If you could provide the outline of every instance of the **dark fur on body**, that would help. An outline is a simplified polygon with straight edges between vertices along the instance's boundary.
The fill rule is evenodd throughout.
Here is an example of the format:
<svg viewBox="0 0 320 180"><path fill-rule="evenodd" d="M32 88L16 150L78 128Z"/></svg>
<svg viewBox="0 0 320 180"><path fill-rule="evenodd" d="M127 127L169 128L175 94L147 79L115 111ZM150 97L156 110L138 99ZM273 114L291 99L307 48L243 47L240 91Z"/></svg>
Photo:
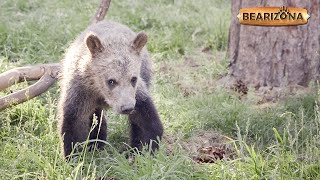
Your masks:
<svg viewBox="0 0 320 180"><path fill-rule="evenodd" d="M150 62L148 52L144 46L147 40L144 33L135 33L126 26L110 21L102 21L98 23L90 26L75 40L66 53L65 58L62 63L61 92L58 108L58 112L63 152L65 157L70 155L75 144L89 139L93 140L97 139L105 141L107 136L107 122L102 110L109 107L113 108L117 112L121 114L123 107L131 107L133 104L134 110L129 113L130 135L130 145L141 150L142 144L149 144L150 140L157 141L152 143L152 150L158 148L157 139L162 137L163 129L160 119L149 93L151 74ZM111 87L107 85L111 77L117 77L117 86ZM90 132L93 121L93 114L97 117L98 122L94 129ZM129 80L133 76L137 76L136 84ZM97 147L102 148L104 143L98 142Z"/></svg>

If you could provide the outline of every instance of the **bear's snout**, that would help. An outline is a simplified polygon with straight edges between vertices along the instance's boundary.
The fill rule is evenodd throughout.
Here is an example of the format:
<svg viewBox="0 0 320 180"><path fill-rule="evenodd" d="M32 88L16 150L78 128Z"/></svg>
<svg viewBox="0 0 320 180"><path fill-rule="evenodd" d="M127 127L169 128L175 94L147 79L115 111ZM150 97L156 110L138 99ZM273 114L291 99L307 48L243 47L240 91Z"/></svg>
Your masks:
<svg viewBox="0 0 320 180"><path fill-rule="evenodd" d="M122 105L120 109L121 109L121 113L124 114L130 114L134 109L134 105Z"/></svg>

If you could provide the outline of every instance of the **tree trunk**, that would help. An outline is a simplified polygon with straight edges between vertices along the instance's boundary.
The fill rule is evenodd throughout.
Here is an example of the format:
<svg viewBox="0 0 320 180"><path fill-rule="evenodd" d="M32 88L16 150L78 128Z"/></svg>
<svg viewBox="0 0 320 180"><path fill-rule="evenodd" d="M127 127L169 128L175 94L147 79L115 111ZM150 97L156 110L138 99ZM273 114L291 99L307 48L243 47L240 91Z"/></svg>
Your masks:
<svg viewBox="0 0 320 180"><path fill-rule="evenodd" d="M297 0L263 0L259 1L239 0L232 0L232 19L230 27L228 49L230 57L230 68L229 75L233 78L257 89L264 86L273 87L302 86L307 86L311 81L320 80L320 25L319 0L307 0L303 1ZM308 24L297 26L272 27L254 26L240 25L237 16L240 8L259 7L264 7L267 6L281 6L305 8L310 16Z"/></svg>

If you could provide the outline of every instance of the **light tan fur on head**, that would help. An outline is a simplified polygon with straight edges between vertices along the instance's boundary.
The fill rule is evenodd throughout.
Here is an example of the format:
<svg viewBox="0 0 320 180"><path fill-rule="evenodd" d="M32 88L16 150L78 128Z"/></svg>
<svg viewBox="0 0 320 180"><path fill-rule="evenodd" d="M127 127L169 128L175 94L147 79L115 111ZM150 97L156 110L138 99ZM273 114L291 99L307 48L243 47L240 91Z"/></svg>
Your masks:
<svg viewBox="0 0 320 180"><path fill-rule="evenodd" d="M134 108L136 102L135 97L137 88L143 88L144 84L140 76L141 59L140 54L147 41L147 37L145 33L141 32L136 35L134 39L125 39L120 37L111 41L102 41L99 36L89 32L85 40L87 47L91 54L91 59L89 64L95 87L98 87L100 94L106 103L113 108L114 111L120 113L124 113L124 109Z"/></svg>

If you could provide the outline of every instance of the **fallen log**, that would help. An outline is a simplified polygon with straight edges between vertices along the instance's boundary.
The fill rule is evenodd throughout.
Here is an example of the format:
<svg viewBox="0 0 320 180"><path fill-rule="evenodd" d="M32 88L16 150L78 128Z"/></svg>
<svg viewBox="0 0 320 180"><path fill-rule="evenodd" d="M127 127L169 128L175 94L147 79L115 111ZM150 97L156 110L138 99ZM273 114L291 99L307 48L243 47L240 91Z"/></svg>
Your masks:
<svg viewBox="0 0 320 180"><path fill-rule="evenodd" d="M28 66L15 68L0 74L0 90L3 90L7 88L16 83L23 82L21 81L26 81L39 80L43 75L49 71L52 71L52 73L58 73L60 67L59 63L53 63L51 64L40 64L32 66Z"/></svg>
<svg viewBox="0 0 320 180"><path fill-rule="evenodd" d="M26 88L21 90L14 93L12 93L4 97L0 98L0 110L2 110L10 106L19 104L35 97L38 96L49 89L54 83L56 81L57 75L56 76L55 72L46 72L36 83Z"/></svg>

